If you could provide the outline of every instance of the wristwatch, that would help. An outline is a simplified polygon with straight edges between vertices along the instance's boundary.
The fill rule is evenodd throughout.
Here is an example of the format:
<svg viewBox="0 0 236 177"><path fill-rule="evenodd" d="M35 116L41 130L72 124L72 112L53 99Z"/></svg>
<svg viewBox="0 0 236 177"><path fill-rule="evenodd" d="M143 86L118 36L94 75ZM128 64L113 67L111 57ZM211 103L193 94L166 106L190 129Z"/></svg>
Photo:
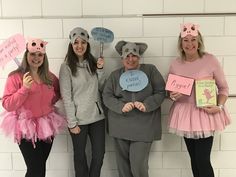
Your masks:
<svg viewBox="0 0 236 177"><path fill-rule="evenodd" d="M219 106L220 110L223 110L224 109L224 105L220 104L218 104L218 108Z"/></svg>

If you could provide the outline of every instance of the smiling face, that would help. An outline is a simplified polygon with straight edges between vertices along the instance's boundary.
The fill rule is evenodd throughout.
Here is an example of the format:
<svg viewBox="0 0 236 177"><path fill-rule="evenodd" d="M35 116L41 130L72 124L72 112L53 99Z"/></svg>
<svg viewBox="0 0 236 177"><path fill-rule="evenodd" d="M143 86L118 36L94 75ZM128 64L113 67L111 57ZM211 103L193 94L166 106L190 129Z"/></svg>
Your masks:
<svg viewBox="0 0 236 177"><path fill-rule="evenodd" d="M43 64L44 60L45 54L44 54L40 52L28 52L27 55L27 61L29 65L30 68L33 69L37 69Z"/></svg>
<svg viewBox="0 0 236 177"><path fill-rule="evenodd" d="M131 53L127 55L127 57L122 59L122 62L125 68L125 70L127 70L138 69L139 67L139 60L140 60L138 56L134 55Z"/></svg>
<svg viewBox="0 0 236 177"><path fill-rule="evenodd" d="M198 36L187 35L187 37L186 35L183 39L182 37L182 48L186 56L186 59L191 58L199 57L198 52L199 44L198 40Z"/></svg>
<svg viewBox="0 0 236 177"><path fill-rule="evenodd" d="M78 37L72 45L73 49L73 50L75 53L79 58L83 58L84 55L87 49L88 43L84 40Z"/></svg>

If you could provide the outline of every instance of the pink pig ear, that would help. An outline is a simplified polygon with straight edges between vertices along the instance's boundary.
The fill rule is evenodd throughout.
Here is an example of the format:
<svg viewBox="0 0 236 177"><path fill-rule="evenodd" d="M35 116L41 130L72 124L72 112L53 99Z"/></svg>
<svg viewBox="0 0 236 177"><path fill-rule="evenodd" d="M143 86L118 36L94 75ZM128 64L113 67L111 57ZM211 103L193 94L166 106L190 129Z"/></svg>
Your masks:
<svg viewBox="0 0 236 177"><path fill-rule="evenodd" d="M46 46L48 43L49 42L43 41L43 44Z"/></svg>
<svg viewBox="0 0 236 177"><path fill-rule="evenodd" d="M196 24L195 27L195 28L198 32L199 30L200 25Z"/></svg>
<svg viewBox="0 0 236 177"><path fill-rule="evenodd" d="M27 42L27 43L33 40L33 38L29 37L26 38Z"/></svg>
<svg viewBox="0 0 236 177"><path fill-rule="evenodd" d="M30 47L29 44L30 43L32 43L33 39L34 38L27 37L26 40L26 48L28 51ZM30 45L31 45L32 44L30 44Z"/></svg>
<svg viewBox="0 0 236 177"><path fill-rule="evenodd" d="M186 28L186 24L180 24L180 34L182 39L184 37L186 32L185 33L184 28Z"/></svg>

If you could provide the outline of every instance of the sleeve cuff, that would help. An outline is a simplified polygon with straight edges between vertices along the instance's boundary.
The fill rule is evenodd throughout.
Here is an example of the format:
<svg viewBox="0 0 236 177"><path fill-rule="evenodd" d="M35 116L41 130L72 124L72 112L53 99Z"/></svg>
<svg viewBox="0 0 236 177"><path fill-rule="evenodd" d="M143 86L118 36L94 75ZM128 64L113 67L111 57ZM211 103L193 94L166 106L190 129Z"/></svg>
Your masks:
<svg viewBox="0 0 236 177"><path fill-rule="evenodd" d="M30 91L30 88L27 88L24 86L23 85L19 91L20 95L21 94L27 95Z"/></svg>

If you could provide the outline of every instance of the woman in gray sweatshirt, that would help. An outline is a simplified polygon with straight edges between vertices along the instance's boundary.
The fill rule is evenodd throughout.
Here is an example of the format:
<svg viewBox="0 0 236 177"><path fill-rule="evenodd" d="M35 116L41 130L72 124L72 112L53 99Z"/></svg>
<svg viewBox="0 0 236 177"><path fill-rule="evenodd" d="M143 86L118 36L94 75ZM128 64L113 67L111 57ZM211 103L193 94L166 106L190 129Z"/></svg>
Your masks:
<svg viewBox="0 0 236 177"><path fill-rule="evenodd" d="M85 29L77 27L70 32L70 41L66 57L64 62L61 66L59 75L60 87L62 97L67 118L69 131L72 139L74 154L74 159L75 177L99 177L103 161L105 150L105 123L104 116L101 104L100 89L102 86L105 79L103 68L104 62L103 57L96 60L90 52L89 35ZM90 138L92 151L92 158L90 166L87 165L87 160L85 150L88 136Z"/></svg>
<svg viewBox="0 0 236 177"><path fill-rule="evenodd" d="M150 148L153 141L161 139L161 105L165 97L165 83L163 77L154 65L150 64L140 64L140 58L148 46L144 43L136 43L121 41L116 44L116 51L120 54L123 67L112 72L106 83L103 93L103 98L105 106L108 108L108 130L110 136L114 137L117 165L118 167L119 177L148 177L148 161Z"/></svg>

